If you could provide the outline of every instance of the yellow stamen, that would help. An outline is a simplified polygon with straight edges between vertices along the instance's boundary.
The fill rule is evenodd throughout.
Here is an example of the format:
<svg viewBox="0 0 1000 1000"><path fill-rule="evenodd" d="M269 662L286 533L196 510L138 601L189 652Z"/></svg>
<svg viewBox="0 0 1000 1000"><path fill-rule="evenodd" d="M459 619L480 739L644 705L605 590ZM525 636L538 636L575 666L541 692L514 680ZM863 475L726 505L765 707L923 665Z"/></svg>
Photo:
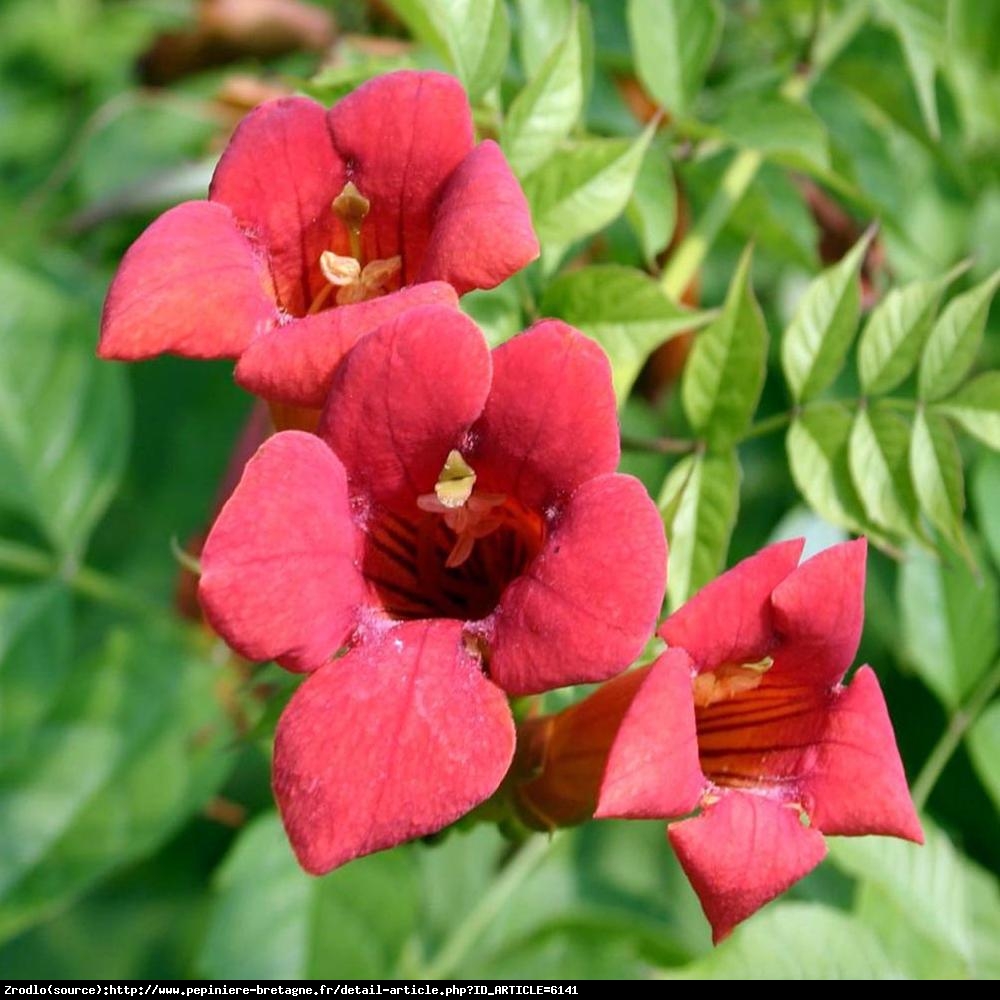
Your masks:
<svg viewBox="0 0 1000 1000"><path fill-rule="evenodd" d="M765 657L758 662L744 664L722 664L714 670L701 673L694 678L693 685L694 703L697 708L704 708L721 701L728 700L758 687L762 681L764 674L773 666L773 658Z"/></svg>
<svg viewBox="0 0 1000 1000"><path fill-rule="evenodd" d="M434 494L424 494L417 497L417 505L421 510L442 515L446 525L456 534L456 541L445 562L446 568L455 568L465 562L472 553L475 541L495 531L503 522L503 515L495 509L504 505L506 498L503 494L475 493L476 473L457 450L452 449L449 453L434 488Z"/></svg>
<svg viewBox="0 0 1000 1000"><path fill-rule="evenodd" d="M350 286L359 282L363 270L358 260L353 257L343 256L329 250L323 252L320 257L320 268L325 279L333 286L342 287Z"/></svg>

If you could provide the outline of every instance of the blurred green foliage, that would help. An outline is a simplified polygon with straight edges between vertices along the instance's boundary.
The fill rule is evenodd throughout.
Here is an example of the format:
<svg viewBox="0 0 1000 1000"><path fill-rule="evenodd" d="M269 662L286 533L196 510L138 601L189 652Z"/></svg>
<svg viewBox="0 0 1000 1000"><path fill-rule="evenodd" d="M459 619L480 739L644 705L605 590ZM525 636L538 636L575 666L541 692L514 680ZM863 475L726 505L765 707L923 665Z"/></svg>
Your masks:
<svg viewBox="0 0 1000 1000"><path fill-rule="evenodd" d="M996 977L1000 972L1000 713L996 699L1000 642L1000 315L989 307L1000 278L1000 6L988 0L584 0L391 1L399 21L360 1L332 4L346 28L327 65L303 52L188 73L167 88L140 84L140 64L157 34L190 25L194 6L182 0L6 0L0 15L0 632L0 965L7 977L103 978L380 976L761 978ZM201 195L235 113L218 94L235 70L332 101L365 77L400 65L439 66L459 74L472 94L482 133L498 135L528 194L544 249L541 261L500 288L465 301L495 343L538 315L562 315L599 341L612 358L627 450L623 462L659 500L672 545L671 605L771 538L804 533L813 548L862 530L874 540L862 657L877 667L930 836L926 847L874 840L838 843L819 870L713 950L697 902L664 843L662 824L598 823L511 851L496 831L479 827L362 860L317 881L298 870L269 801L269 734L291 682L272 667L248 668L172 609L178 568L170 547L202 529L251 401L233 385L229 366L164 359L125 368L93 358L103 292L124 249L160 209ZM686 330L700 330L681 375L639 376L650 353ZM365 33L413 38L412 47L372 53Z"/></svg>

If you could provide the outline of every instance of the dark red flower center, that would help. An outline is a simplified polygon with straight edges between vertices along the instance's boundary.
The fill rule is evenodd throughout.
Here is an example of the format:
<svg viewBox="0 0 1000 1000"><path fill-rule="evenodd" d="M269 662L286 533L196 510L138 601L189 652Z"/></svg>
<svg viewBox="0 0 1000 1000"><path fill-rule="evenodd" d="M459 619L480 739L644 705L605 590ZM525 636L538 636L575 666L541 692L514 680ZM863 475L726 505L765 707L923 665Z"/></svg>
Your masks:
<svg viewBox="0 0 1000 1000"><path fill-rule="evenodd" d="M797 782L814 767L817 750L817 722L825 711L825 692L812 687L787 686L768 677L771 664L768 658L756 664L725 664L712 671L699 674L693 683L699 758L703 773L717 786L748 789L765 788L796 798Z"/></svg>
<svg viewBox="0 0 1000 1000"><path fill-rule="evenodd" d="M475 622L488 616L496 607L506 587L523 573L544 545L546 524L541 516L512 497L482 492L475 487L475 474L456 450L448 457L433 493L420 496L412 512L401 513L384 510L372 517L367 525L363 571L387 615L398 620L443 617Z"/></svg>

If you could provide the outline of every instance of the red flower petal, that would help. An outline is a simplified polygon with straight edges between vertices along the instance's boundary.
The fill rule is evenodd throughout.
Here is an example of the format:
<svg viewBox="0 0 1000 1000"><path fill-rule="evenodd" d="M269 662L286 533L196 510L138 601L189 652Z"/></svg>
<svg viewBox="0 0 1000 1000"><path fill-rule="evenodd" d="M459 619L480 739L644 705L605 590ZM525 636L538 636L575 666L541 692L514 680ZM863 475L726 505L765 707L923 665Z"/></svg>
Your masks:
<svg viewBox="0 0 1000 1000"><path fill-rule="evenodd" d="M274 760L274 789L290 840L303 868L319 875L349 860L441 829L489 797L499 787L514 751L514 726L504 694L484 678L478 661L464 649L460 623L440 620L404 623L366 640L340 659L326 665L303 684L284 711L277 729Z"/></svg>
<svg viewBox="0 0 1000 1000"><path fill-rule="evenodd" d="M923 843L922 830L910 795L884 698L874 671L866 666L858 670L849 686L839 692L826 718L824 736L818 744L816 762L802 784L804 805L815 827L824 833L834 835L883 834Z"/></svg>
<svg viewBox="0 0 1000 1000"><path fill-rule="evenodd" d="M755 662L767 654L776 642L770 606L771 593L797 566L804 540L795 539L774 544L747 558L705 586L661 625L658 633L669 645L683 647L700 669L711 669L723 664Z"/></svg>
<svg viewBox="0 0 1000 1000"><path fill-rule="evenodd" d="M617 468L620 451L616 408L607 357L597 344L566 324L556 320L544 320L493 351L493 385L483 415L474 430L478 443L472 461L483 489L512 495L528 506L539 510L569 495L581 483Z"/></svg>
<svg viewBox="0 0 1000 1000"><path fill-rule="evenodd" d="M699 762L692 687L692 662L682 649L670 649L655 662L624 716L607 762L596 813L597 817L650 818L670 818L684 814L695 808L707 783Z"/></svg>
<svg viewBox="0 0 1000 1000"><path fill-rule="evenodd" d="M474 288L492 288L538 257L540 247L533 229L525 196L498 146L487 140L469 154L447 182L436 211L429 243L416 281L439 279L448 281L460 295Z"/></svg>
<svg viewBox="0 0 1000 1000"><path fill-rule="evenodd" d="M579 487L553 524L544 547L522 576L514 580L505 591L494 618L489 669L492 679L511 695L536 693L567 685L604 680L622 671L640 652L651 635L662 603L666 573L666 545L659 513L642 485L632 477L613 474L594 478Z"/></svg>
<svg viewBox="0 0 1000 1000"><path fill-rule="evenodd" d="M336 367L350 348L365 335L402 312L419 305L437 304L457 307L457 297L453 288L443 282L427 282L381 297L324 311L292 322L254 340L240 358L236 368L236 381L249 391L268 400L319 410L324 404Z"/></svg>
<svg viewBox="0 0 1000 1000"><path fill-rule="evenodd" d="M254 335L271 327L278 319L265 264L259 259L225 207L198 200L178 205L153 222L128 250L109 289L102 320L98 354L105 359L137 360L168 352L196 358L237 357Z"/></svg>
<svg viewBox="0 0 1000 1000"><path fill-rule="evenodd" d="M223 508L203 548L199 597L210 624L236 651L253 660L276 659L291 670L313 670L331 658L354 628L366 588L356 564L360 557L358 535L351 519L343 466L317 436L291 430L271 437L247 465L240 483Z"/></svg>
<svg viewBox="0 0 1000 1000"><path fill-rule="evenodd" d="M450 450L461 446L461 438L482 410L490 385L491 361L488 346L475 324L458 311L440 306L421 306L398 316L360 341L337 370L319 429L348 470L351 491L413 515L417 496L431 492Z"/></svg>
<svg viewBox="0 0 1000 1000"><path fill-rule="evenodd" d="M825 857L826 847L822 834L814 828L803 825L796 810L764 796L740 792L728 792L698 816L669 826L669 839L713 929L713 941L718 943L738 924L812 870Z"/></svg>
<svg viewBox="0 0 1000 1000"><path fill-rule="evenodd" d="M857 651L863 626L866 552L866 541L862 538L826 549L806 561L775 588L771 599L774 628L782 637L781 647L775 654L774 666L767 676L768 683L787 680L791 683L827 686L839 682L851 664Z"/></svg>
<svg viewBox="0 0 1000 1000"><path fill-rule="evenodd" d="M325 108L310 99L296 97L267 102L246 116L236 130L215 171L210 190L210 200L228 205L240 226L266 249L281 306L292 315L304 315L325 281L319 269L319 255L328 248L345 255L348 251L347 232L330 207L346 181L344 166L332 146Z"/></svg>
<svg viewBox="0 0 1000 1000"><path fill-rule="evenodd" d="M431 232L435 207L445 181L473 148L471 109L459 81L442 73L401 71L370 80L335 105L329 112L329 126L335 148L346 165L348 176L372 205L362 228L362 243L366 260L385 259L400 254L403 259L403 284L413 283L418 275ZM493 238L490 234L480 234L483 243Z"/></svg>

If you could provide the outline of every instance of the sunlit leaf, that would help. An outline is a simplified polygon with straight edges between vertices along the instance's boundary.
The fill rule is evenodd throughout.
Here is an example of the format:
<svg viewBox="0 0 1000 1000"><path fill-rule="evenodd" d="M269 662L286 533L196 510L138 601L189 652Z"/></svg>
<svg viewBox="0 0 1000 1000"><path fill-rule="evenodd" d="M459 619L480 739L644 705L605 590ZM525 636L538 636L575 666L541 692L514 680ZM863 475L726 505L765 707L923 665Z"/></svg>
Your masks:
<svg viewBox="0 0 1000 1000"><path fill-rule="evenodd" d="M658 283L643 272L618 265L595 265L561 275L549 285L541 302L541 314L560 318L582 330L601 344L611 360L613 381L619 404L626 398L644 362L652 350L679 333L704 325L709 314L687 311L675 305L666 295Z"/></svg>
<svg viewBox="0 0 1000 1000"><path fill-rule="evenodd" d="M965 505L963 464L954 435L947 421L935 413L918 410L914 422L910 450L910 468L915 491L921 508L933 525L958 549L964 551L963 516Z"/></svg>
<svg viewBox="0 0 1000 1000"><path fill-rule="evenodd" d="M571 132L581 113L583 98L580 39L575 13L569 23L564 37L510 105L501 133L501 144L514 171L521 177L526 176L548 159Z"/></svg>
<svg viewBox="0 0 1000 1000"><path fill-rule="evenodd" d="M714 55L720 39L723 17L718 0L628 0L627 9L628 25L638 76L649 92L673 117L681 117L688 113Z"/></svg>
<svg viewBox="0 0 1000 1000"><path fill-rule="evenodd" d="M615 139L589 139L568 144L525 180L524 187L537 233L544 248L563 248L576 240L592 234L616 218L624 209L632 193L644 153L653 134L648 130L635 140Z"/></svg>
<svg viewBox="0 0 1000 1000"><path fill-rule="evenodd" d="M848 458L852 481L867 516L873 523L890 532L905 536L913 535L916 530L917 503L909 468L909 451L910 429L905 420L887 408L877 405L857 411L851 431Z"/></svg>
<svg viewBox="0 0 1000 1000"><path fill-rule="evenodd" d="M965 564L957 562L945 564L929 553L912 549L900 569L897 592L904 658L948 708L956 709L994 660L1000 643L1000 612L996 577L982 559L977 560L982 570L978 579Z"/></svg>
<svg viewBox="0 0 1000 1000"><path fill-rule="evenodd" d="M908 975L928 974L975 977L979 945L973 917L988 917L996 927L1000 912L995 883L957 851L945 834L927 820L923 821L926 841L923 846L888 837L836 838L830 842L830 856L838 867L862 881L859 915ZM935 967L927 968L923 951L929 947L935 950ZM993 882L992 892L982 883Z"/></svg>
<svg viewBox="0 0 1000 1000"><path fill-rule="evenodd" d="M747 248L731 281L725 304L719 317L699 334L685 366L682 384L682 400L685 412L695 432L715 447L724 447L738 439L749 426L756 408L765 378L768 336L763 316L754 296L750 276L752 253Z"/></svg>
<svg viewBox="0 0 1000 1000"><path fill-rule="evenodd" d="M987 280L949 302L935 323L929 336L920 361L918 384L920 396L925 399L934 400L946 395L958 386L973 364L982 341L983 332L993 296L1000 282L1000 271Z"/></svg>
<svg viewBox="0 0 1000 1000"><path fill-rule="evenodd" d="M967 432L995 450L1000 451L1000 372L992 371L983 374L973 379L955 393L936 404L934 408L955 421Z"/></svg>
<svg viewBox="0 0 1000 1000"><path fill-rule="evenodd" d="M811 282L798 302L795 313L781 340L781 360L786 380L796 401L810 400L824 390L839 373L856 331L860 308L859 271L874 233L869 230L840 262L826 270Z"/></svg>
<svg viewBox="0 0 1000 1000"><path fill-rule="evenodd" d="M499 81L509 51L510 31L506 6L503 0L450 0L446 4L435 0L388 0L418 39L422 40L451 63L475 102Z"/></svg>
<svg viewBox="0 0 1000 1000"><path fill-rule="evenodd" d="M943 291L964 267L961 267L940 278L916 281L903 287L891 290L872 312L861 334L858 349L858 369L863 391L872 394L883 393L892 389L907 377L916 365L928 334Z"/></svg>
<svg viewBox="0 0 1000 1000"><path fill-rule="evenodd" d="M677 192L670 162L668 144L657 136L647 149L637 176L633 193L626 209L626 218L638 238L646 263L651 265L657 256L667 247L674 233L677 215Z"/></svg>
<svg viewBox="0 0 1000 1000"><path fill-rule="evenodd" d="M668 600L671 608L676 608L722 571L739 505L740 466L735 451L720 454L704 453L685 457L675 466L667 480L660 498L660 508L665 514L665 524L670 550L670 569L668 581Z"/></svg>
<svg viewBox="0 0 1000 1000"><path fill-rule="evenodd" d="M829 980L850 979L871 980L904 978L902 972L890 959L865 926L849 915L830 907L811 903L780 902L766 908L735 929L732 936L706 955L682 969L661 973L659 978L694 980L728 979L749 980Z"/></svg>

